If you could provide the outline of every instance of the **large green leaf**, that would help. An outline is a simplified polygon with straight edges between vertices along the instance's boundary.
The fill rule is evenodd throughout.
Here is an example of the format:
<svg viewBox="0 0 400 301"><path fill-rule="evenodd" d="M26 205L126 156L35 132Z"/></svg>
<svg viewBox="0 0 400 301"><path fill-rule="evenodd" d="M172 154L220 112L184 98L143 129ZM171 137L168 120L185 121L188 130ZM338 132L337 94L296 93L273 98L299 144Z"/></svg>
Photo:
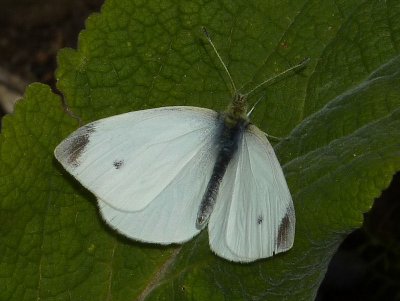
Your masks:
<svg viewBox="0 0 400 301"><path fill-rule="evenodd" d="M400 59L399 55L400 3L393 1L296 1L289 3L276 1L194 2L111 0L104 5L102 12L89 18L86 30L80 36L78 50L65 49L59 56L58 85L72 111L85 122L127 111L167 105L193 105L221 110L229 103L230 96L227 78L201 33L201 25L207 27L238 85L248 87L308 57L312 60L303 75L295 75L261 91L252 100L265 93L267 100L258 107L253 121L269 134L287 137L276 145L295 203L297 222L295 245L289 252L250 264L233 264L217 257L209 250L206 230L187 244L167 248L129 241L105 226L97 211L94 197L62 169L53 157L53 148L78 126L78 122L62 109L61 100L43 85L32 84L14 114L4 118L0 152L0 300L280 300L312 300L325 273L329 260L346 234L362 224L363 216L400 168Z"/></svg>

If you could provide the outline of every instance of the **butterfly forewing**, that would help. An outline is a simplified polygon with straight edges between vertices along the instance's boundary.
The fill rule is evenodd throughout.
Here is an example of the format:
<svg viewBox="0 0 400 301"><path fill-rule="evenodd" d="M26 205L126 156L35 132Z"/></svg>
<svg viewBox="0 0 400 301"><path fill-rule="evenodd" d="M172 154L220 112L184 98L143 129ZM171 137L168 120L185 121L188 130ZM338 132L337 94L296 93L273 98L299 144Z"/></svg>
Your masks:
<svg viewBox="0 0 400 301"><path fill-rule="evenodd" d="M271 145L266 138L264 133L251 124L246 130L237 152L232 160L222 181L218 198L213 212L210 219L209 230L211 248L220 256L232 261L248 262L271 256L277 253L285 251L293 245L295 224L295 218L292 200L282 170Z"/></svg>
<svg viewBox="0 0 400 301"><path fill-rule="evenodd" d="M80 128L63 141L55 150L55 155L65 168L99 199L99 203L104 219L120 232L132 238L150 242L169 243L186 241L199 232L195 227L196 214L212 170L212 163L216 155L215 136L219 125L218 114L212 110L190 107L166 107L123 114L100 120Z"/></svg>

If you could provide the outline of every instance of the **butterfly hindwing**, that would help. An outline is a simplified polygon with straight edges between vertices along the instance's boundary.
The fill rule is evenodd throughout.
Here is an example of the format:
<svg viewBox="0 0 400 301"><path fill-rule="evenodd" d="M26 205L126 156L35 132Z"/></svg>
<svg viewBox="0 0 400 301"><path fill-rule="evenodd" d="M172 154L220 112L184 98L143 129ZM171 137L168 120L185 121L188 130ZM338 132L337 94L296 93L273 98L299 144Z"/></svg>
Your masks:
<svg viewBox="0 0 400 301"><path fill-rule="evenodd" d="M203 145L188 163L181 169L179 174L166 186L164 190L153 199L148 206L139 211L128 212L114 208L102 200L98 200L100 211L106 222L119 232L131 238L142 241L164 244L177 243L185 242L200 232L195 223L198 209L213 167L210 163L215 161L215 148L213 135L206 137Z"/></svg>

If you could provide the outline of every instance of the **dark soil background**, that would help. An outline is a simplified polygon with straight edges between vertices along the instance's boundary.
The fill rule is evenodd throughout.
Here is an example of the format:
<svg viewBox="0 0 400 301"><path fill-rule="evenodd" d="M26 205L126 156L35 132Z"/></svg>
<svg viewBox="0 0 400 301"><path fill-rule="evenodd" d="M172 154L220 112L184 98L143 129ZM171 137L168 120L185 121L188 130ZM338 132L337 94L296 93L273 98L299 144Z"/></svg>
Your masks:
<svg viewBox="0 0 400 301"><path fill-rule="evenodd" d="M85 19L93 12L99 12L103 0L0 0L0 74L0 84L17 94L22 95L26 84L37 81L48 84L56 91L54 73L56 66L56 55L59 48L70 47L76 48L78 34L84 27ZM400 300L400 204L399 200L400 190L400 173L394 177L390 186L375 203L371 211L365 215L365 220L363 228L355 231L347 237L331 261L328 272L320 288L317 301L376 300ZM1 109L0 118L8 111ZM0 100L4 101L3 96L0 92Z"/></svg>

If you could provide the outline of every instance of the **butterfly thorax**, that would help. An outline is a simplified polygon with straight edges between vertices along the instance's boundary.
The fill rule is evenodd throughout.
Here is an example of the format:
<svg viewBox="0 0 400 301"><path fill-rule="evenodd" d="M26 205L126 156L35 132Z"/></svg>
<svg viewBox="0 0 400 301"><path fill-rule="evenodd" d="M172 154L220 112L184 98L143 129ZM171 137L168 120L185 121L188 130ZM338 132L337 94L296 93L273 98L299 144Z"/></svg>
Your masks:
<svg viewBox="0 0 400 301"><path fill-rule="evenodd" d="M235 94L232 101L224 112L223 114L224 116L224 122L227 127L234 127L240 122L249 122L247 114L247 98L245 95L237 93L238 94Z"/></svg>
<svg viewBox="0 0 400 301"><path fill-rule="evenodd" d="M219 117L222 121L216 139L216 143L217 155L213 170L201 203L199 209L196 223L196 227L200 229L204 227L208 220L213 210L216 200L221 182L227 169L228 165L237 151L239 143L241 140L244 132L249 123L247 112L246 97L240 94L236 94L232 102L225 111L220 114Z"/></svg>

